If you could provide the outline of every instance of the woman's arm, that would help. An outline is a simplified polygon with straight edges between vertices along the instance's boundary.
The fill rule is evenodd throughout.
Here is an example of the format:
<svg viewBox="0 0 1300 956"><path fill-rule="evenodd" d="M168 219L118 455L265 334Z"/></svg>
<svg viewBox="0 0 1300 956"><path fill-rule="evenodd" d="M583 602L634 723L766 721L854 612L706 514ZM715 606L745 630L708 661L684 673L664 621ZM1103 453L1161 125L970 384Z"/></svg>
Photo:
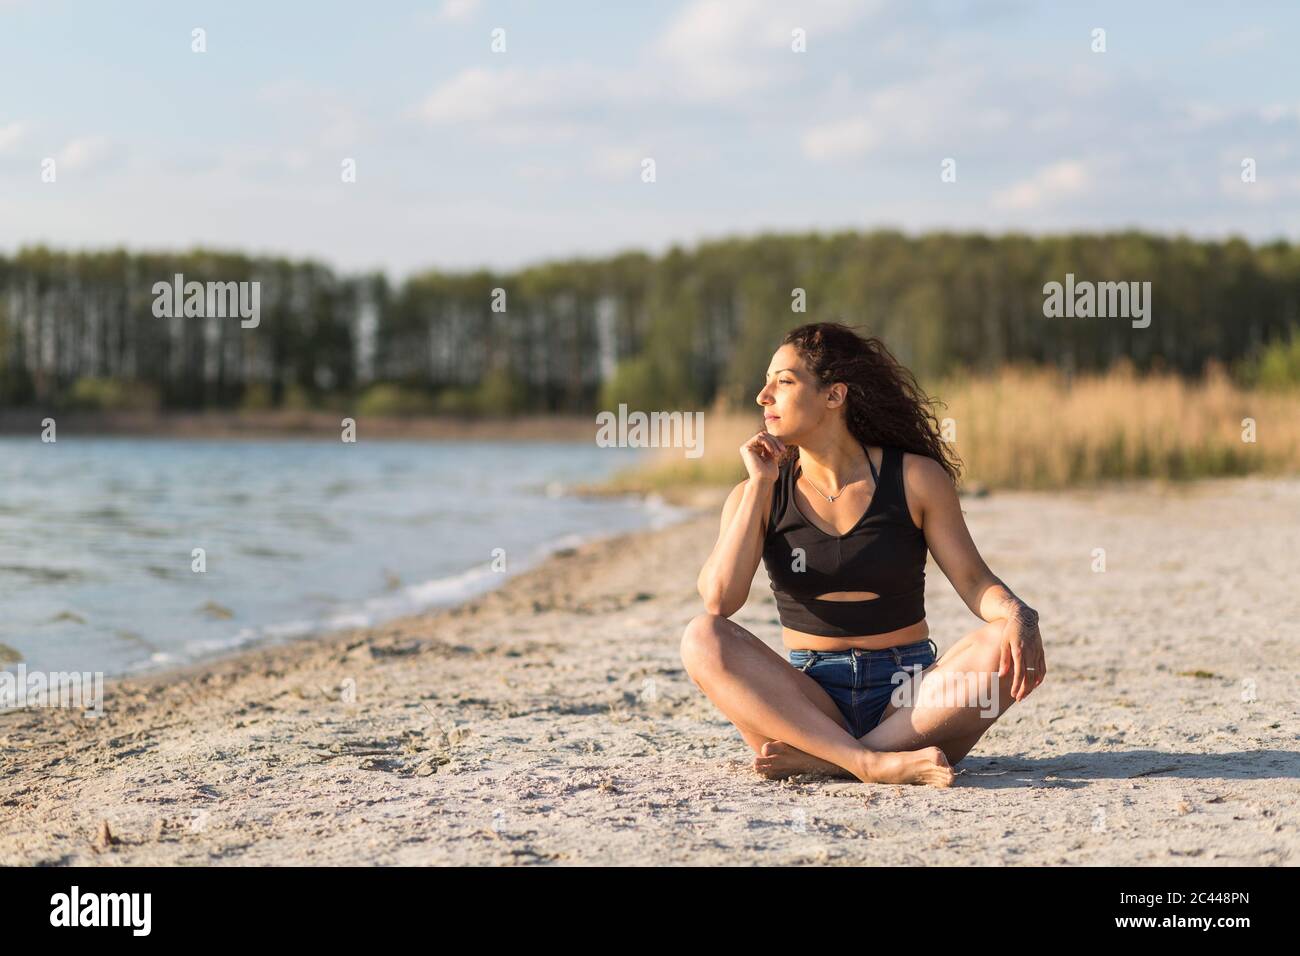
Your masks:
<svg viewBox="0 0 1300 956"><path fill-rule="evenodd" d="M1032 610L992 573L975 546L964 519L954 484L945 470L934 460L925 456L908 454L904 474L908 498L920 506L923 530L927 545L936 562L964 602L977 616L986 621L1006 619L1019 611L1032 614Z"/></svg>
<svg viewBox="0 0 1300 956"><path fill-rule="evenodd" d="M1047 672L1038 627L1038 613L1019 597L991 571L980 555L969 533L952 480L939 463L925 456L908 454L905 460L904 479L908 497L920 505L922 513L922 528L931 554L966 605L981 619L989 622L1004 620L1008 622L1006 648L1017 671L1012 693L1018 700L1039 684ZM1026 650L1026 660L1021 659L1021 650Z"/></svg>
<svg viewBox="0 0 1300 956"><path fill-rule="evenodd" d="M762 554L766 520L774 490L774 482L750 478L740 482L730 493L724 505L718 539L697 580L697 587L708 613L729 617L744 605Z"/></svg>
<svg viewBox="0 0 1300 956"><path fill-rule="evenodd" d="M977 615L986 621L1013 619L1025 627L1036 627L1038 623L1038 613L1017 596L995 575L990 570L985 583L977 585L979 595Z"/></svg>

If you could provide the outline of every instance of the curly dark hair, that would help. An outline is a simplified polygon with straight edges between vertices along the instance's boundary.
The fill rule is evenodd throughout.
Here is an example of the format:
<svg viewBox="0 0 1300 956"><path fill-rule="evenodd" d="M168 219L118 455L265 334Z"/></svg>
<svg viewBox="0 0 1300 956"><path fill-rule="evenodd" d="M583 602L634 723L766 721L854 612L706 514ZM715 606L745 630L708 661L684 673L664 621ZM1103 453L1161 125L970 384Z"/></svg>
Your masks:
<svg viewBox="0 0 1300 956"><path fill-rule="evenodd" d="M877 336L864 337L841 323L822 322L803 325L786 333L781 345L794 345L822 389L840 381L847 386L845 423L853 436L865 445L891 445L936 460L956 483L959 478L962 463L949 443L940 438L940 423L933 406L947 404L926 396L911 371L901 364ZM798 452L796 446L787 446L787 458Z"/></svg>

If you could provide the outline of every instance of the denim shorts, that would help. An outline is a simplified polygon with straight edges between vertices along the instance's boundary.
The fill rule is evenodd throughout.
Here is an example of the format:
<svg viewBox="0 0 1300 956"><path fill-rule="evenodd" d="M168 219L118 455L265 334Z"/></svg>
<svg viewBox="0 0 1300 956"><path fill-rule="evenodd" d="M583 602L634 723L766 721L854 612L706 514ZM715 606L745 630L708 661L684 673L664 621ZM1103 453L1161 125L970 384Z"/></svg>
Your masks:
<svg viewBox="0 0 1300 956"><path fill-rule="evenodd" d="M852 736L860 738L877 725L894 691L904 680L934 663L937 658L937 646L930 638L915 643L879 650L854 649L842 651L789 650L789 662L814 679L835 702L850 725Z"/></svg>

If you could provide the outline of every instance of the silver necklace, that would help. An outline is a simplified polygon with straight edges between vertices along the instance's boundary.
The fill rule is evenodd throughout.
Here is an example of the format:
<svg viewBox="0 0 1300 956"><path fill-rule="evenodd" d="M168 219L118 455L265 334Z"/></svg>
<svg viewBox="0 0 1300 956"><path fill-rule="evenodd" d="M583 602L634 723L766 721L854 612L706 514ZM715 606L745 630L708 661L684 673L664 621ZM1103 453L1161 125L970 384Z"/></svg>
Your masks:
<svg viewBox="0 0 1300 956"><path fill-rule="evenodd" d="M806 481L821 495L829 502L833 502L837 498L842 496L848 485L843 488L840 493L834 496L828 495L815 485L800 468L800 477ZM852 481L847 484L852 484Z"/></svg>

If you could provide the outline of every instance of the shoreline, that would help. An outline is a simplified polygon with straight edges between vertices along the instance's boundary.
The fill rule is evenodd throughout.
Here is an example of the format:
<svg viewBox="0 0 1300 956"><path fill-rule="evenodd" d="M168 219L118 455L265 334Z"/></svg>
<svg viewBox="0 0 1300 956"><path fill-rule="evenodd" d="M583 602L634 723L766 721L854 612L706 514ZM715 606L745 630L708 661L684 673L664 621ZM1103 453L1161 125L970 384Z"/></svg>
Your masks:
<svg viewBox="0 0 1300 956"><path fill-rule="evenodd" d="M208 665L216 665L228 659L275 647L286 647L301 642L317 642L336 636L369 633L402 623L427 621L470 604L481 597L508 586L517 577L535 571L556 560L572 556L581 549L617 537L632 537L657 530L652 523L645 528L611 535L604 531L570 532L561 536L552 544L538 547L531 557L525 560L521 569L506 574L500 582L480 590L473 590L464 596L411 613L402 614L364 626L350 625L317 628L298 635L279 637L266 637L247 644L213 652L193 660L161 663L153 666L104 677L105 687L115 681L155 679L166 680L173 670L192 676L191 671L201 671ZM420 587L465 577L480 566L473 566L443 578L419 583ZM671 517L665 527L670 527L698 516L682 512ZM624 492L629 497L644 498L648 496ZM574 495L596 494L592 492L572 491ZM673 505L682 509L700 506Z"/></svg>
<svg viewBox="0 0 1300 956"><path fill-rule="evenodd" d="M0 409L0 437L39 436L42 418L54 417L60 434L169 439L222 440L232 439L275 440L338 438L343 417L357 419L359 437L378 440L456 440L575 441L594 440L596 425L594 417L541 415L494 419L458 416L401 418L359 415L343 411L192 412L89 412L68 410Z"/></svg>
<svg viewBox="0 0 1300 956"><path fill-rule="evenodd" d="M1294 707L1296 624L1285 616L1295 578L1284 547L1300 529L1300 481L1249 478L1208 481L1193 495L1111 488L1083 493L1000 492L962 502L976 542L991 568L1041 611L1051 673L1043 685L999 720L960 767L968 769L952 790L862 784L807 775L780 782L758 778L741 736L683 672L677 647L684 624L701 609L693 578L717 535L717 509L706 509L665 528L601 538L545 560L462 604L375 627L301 638L107 682L104 717L43 707L0 713L0 864L775 864L1295 865L1300 846L1298 722ZM978 623L930 559L926 616L941 652ZM733 618L781 652L780 629L761 565L746 604ZM1105 547L1112 570L1099 576L1088 569L1092 546ZM1242 700L1247 679L1256 699Z"/></svg>
<svg viewBox="0 0 1300 956"><path fill-rule="evenodd" d="M369 645L385 633L405 633L440 627L450 620L476 615L493 605L492 597L511 587L522 579L530 579L518 587L530 590L564 570L570 558L616 550L648 535L669 532L681 525L701 519L701 514L681 516L663 528L647 528L614 534L594 533L573 544L559 545L521 570L510 573L496 586L448 604L401 616L377 624L319 630L295 636L269 640L191 661L164 664L148 670L104 678L106 697L114 685L127 686L134 683L147 683L156 687L187 681L200 680L220 672L254 670L269 660L307 656L324 646L356 648L358 641ZM512 603L514 597L502 599Z"/></svg>

